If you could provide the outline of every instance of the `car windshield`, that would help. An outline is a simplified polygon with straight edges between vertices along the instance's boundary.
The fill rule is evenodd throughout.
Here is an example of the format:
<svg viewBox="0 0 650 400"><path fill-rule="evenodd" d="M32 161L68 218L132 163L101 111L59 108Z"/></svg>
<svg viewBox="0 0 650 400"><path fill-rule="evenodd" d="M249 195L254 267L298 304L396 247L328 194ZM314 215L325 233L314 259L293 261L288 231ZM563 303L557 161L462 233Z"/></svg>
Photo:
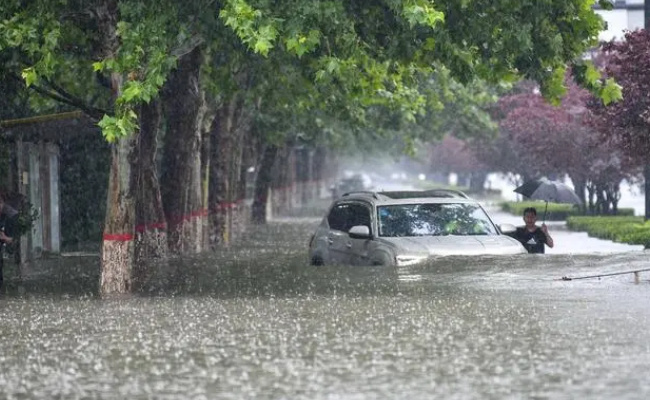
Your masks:
<svg viewBox="0 0 650 400"><path fill-rule="evenodd" d="M497 235L497 230L484 211L478 204L456 203L428 203L424 204L406 204L377 206L379 236L386 237L419 236L446 235Z"/></svg>

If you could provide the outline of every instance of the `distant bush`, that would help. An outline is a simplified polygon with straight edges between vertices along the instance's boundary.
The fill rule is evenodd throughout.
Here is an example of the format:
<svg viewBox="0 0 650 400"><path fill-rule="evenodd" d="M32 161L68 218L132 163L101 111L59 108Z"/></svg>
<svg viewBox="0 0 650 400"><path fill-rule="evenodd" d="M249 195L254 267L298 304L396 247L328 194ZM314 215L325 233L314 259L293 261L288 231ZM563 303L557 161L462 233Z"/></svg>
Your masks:
<svg viewBox="0 0 650 400"><path fill-rule="evenodd" d="M644 217L626 216L573 216L567 219L567 226L570 230L579 231L585 231L591 236L623 243L643 245L646 248L650 248L650 221L644 221Z"/></svg>
<svg viewBox="0 0 650 400"><path fill-rule="evenodd" d="M583 216L582 211L578 205L566 204L548 203L548 208L546 218L546 220L553 221L562 221L567 219L572 216ZM517 215L523 215L523 210L528 207L535 207L537 210L539 220L543 218L546 203L541 201L525 201L521 202L502 202L500 205L502 210ZM619 208L617 216L634 216L634 208Z"/></svg>

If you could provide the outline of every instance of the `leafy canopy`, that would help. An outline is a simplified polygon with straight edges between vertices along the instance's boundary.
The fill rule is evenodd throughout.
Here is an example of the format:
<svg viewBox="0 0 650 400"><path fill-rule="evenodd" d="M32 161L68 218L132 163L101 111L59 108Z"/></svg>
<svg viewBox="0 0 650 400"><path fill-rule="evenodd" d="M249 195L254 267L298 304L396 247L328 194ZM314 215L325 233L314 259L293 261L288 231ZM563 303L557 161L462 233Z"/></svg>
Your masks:
<svg viewBox="0 0 650 400"><path fill-rule="evenodd" d="M356 110L379 106L401 111L405 119L413 121L422 114L427 102L419 84L441 66L458 82L465 84L479 78L491 82L514 81L524 76L539 82L543 95L556 103L566 90L562 81L567 65L576 62L578 67L573 69L580 82L603 98L608 103L620 97L620 88L611 80L603 80L589 62L579 61L583 53L594 45L603 22L593 10L593 0L452 0L441 2L426 0L377 0L355 1L313 0L225 0L219 3L209 0L144 2L137 0L99 0L92 2L77 0L5 0L0 15L0 52L20 51L20 73L28 87L45 86L58 87L76 80L68 65L78 65L71 70L111 77L110 107L102 115L100 124L107 140L114 141L137 129L136 105L154 99L186 46L203 45L211 49L237 48L236 44L222 46L224 41L237 41L248 51L268 61L270 70L280 74L281 62L289 55L306 63L312 71L308 76L313 85L340 96L333 104L350 101ZM117 5L113 30L102 29L99 16L111 10ZM99 90L90 82L85 82L86 92ZM100 104L92 104L88 111L101 110ZM609 2L600 0L601 6L606 7Z"/></svg>

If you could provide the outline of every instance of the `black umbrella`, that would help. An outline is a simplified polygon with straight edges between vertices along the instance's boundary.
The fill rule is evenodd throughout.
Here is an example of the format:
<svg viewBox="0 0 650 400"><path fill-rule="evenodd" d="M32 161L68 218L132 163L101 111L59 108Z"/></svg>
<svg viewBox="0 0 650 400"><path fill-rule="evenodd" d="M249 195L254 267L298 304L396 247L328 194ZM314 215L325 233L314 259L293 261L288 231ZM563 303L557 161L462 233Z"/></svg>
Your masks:
<svg viewBox="0 0 650 400"><path fill-rule="evenodd" d="M558 203L581 204L582 202L573 189L564 183L556 181L551 181L545 178L540 178L540 179L529 181L513 190L514 192L519 193L526 197L536 200L542 200L546 202L546 205L544 215L544 221L545 221L548 204L548 202Z"/></svg>

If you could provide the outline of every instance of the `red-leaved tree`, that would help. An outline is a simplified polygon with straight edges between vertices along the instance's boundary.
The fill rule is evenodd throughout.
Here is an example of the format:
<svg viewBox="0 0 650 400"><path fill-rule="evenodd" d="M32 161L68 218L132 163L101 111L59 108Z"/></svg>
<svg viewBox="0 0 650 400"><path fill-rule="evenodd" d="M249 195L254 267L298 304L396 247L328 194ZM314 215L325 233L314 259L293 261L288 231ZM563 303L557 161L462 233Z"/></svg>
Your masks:
<svg viewBox="0 0 650 400"><path fill-rule="evenodd" d="M577 193L586 205L585 211L601 214L606 213L616 213L618 200L620 199L620 182L634 172L628 157L610 142L602 141L590 124L590 113L586 106L591 97L590 93L568 80L568 92L559 107L550 104L530 86L524 86L524 91L501 98L493 111L493 117L498 120L500 128L499 136L494 142L474 144L473 148L480 160L496 170L511 173L521 178L517 183L542 176L550 177L568 175L574 184Z"/></svg>
<svg viewBox="0 0 650 400"><path fill-rule="evenodd" d="M459 139L452 135L446 135L440 142L430 145L428 151L429 167L433 173L447 175L452 172L456 173L459 177L459 182L465 182L469 181L469 187L471 192L478 192L482 191L487 176L486 167L480 162L464 140Z"/></svg>
<svg viewBox="0 0 650 400"><path fill-rule="evenodd" d="M650 156L650 33L646 30L637 30L625 33L623 41L614 41L606 43L602 46L598 60L604 67L605 74L613 78L622 86L623 99L605 106L599 101L589 101L589 108L592 114L592 123L600 131L602 139L620 149L627 158L628 162L646 166L645 176L646 182L646 206L645 215L646 219L650 218L649 200Z"/></svg>

